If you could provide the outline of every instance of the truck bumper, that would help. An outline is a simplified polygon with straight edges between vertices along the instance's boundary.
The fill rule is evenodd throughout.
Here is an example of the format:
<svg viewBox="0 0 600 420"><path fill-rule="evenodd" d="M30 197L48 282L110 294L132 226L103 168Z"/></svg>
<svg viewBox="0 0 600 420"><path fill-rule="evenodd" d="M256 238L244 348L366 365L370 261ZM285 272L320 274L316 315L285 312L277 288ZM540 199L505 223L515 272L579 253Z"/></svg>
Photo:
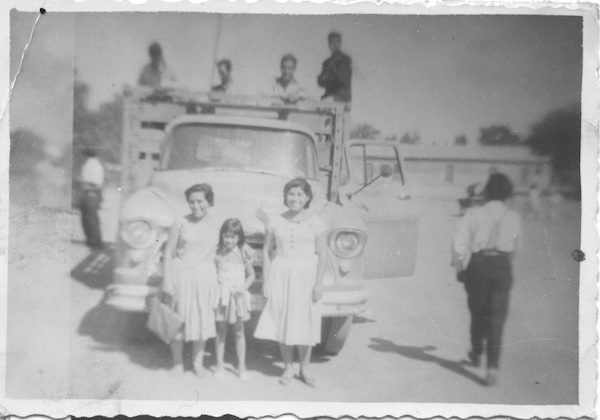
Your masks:
<svg viewBox="0 0 600 420"><path fill-rule="evenodd" d="M150 286L142 285L114 284L107 288L106 293L106 304L123 311L128 312L147 312L147 300L148 296L156 294L158 292L158 288Z"/></svg>
<svg viewBox="0 0 600 420"><path fill-rule="evenodd" d="M347 284L337 284L324 286L323 298L321 302L321 307L322 317L345 317L355 315L365 311L367 307L367 302L370 294L368 290L358 283L349 283ZM266 304L266 298L258 294L253 294L251 298L251 305L252 311L262 311Z"/></svg>

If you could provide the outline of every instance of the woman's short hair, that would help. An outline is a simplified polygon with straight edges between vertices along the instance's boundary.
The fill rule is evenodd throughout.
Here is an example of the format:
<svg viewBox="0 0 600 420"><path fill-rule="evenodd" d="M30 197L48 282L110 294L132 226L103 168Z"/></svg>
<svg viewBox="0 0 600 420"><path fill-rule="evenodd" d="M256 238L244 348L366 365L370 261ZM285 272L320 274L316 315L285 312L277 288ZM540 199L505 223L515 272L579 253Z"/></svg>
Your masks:
<svg viewBox="0 0 600 420"><path fill-rule="evenodd" d="M287 206L287 202L286 197L290 190L297 187L301 188L304 193L308 196L308 200L304 207L305 209L309 207L313 197L311 186L305 178L296 178L289 181L284 187L284 194L283 192L284 200L284 205Z"/></svg>
<svg viewBox="0 0 600 420"><path fill-rule="evenodd" d="M288 61L292 61L295 68L297 65L297 60L295 56L291 54L285 54L282 58L281 57L280 66L283 66L284 63Z"/></svg>
<svg viewBox="0 0 600 420"><path fill-rule="evenodd" d="M230 218L225 221L222 225L220 229L219 237L218 250L221 251L224 249L223 236L228 233L238 236L237 246L241 249L245 243L245 234L241 222L236 218Z"/></svg>
<svg viewBox="0 0 600 420"><path fill-rule="evenodd" d="M504 201L512 196L513 186L510 180L505 174L501 173L494 173L490 175L490 176L486 184L484 192L488 200L497 200Z"/></svg>
<svg viewBox="0 0 600 420"><path fill-rule="evenodd" d="M196 184L192 186L185 190L185 198L189 201L191 194L199 192L203 193L206 200L211 206L214 205L214 194L211 186L205 182L201 184Z"/></svg>

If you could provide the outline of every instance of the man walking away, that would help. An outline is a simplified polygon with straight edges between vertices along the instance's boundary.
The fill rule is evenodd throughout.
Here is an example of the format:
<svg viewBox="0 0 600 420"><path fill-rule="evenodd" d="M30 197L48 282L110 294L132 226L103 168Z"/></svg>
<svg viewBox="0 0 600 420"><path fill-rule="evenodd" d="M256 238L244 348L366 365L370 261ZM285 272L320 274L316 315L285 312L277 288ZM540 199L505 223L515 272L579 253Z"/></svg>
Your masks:
<svg viewBox="0 0 600 420"><path fill-rule="evenodd" d="M506 202L512 195L513 186L508 177L500 173L495 173L490 176L485 188L486 205L471 207L458 222L453 241L453 264L457 271L459 280L465 283L468 307L471 317L470 333L472 346L468 356L474 366L478 366L486 346L487 365L486 384L494 386L497 382L503 331L509 307L509 296L513 281L512 260L514 254L520 246L522 234L522 221L518 213L507 206Z"/></svg>
<svg viewBox="0 0 600 420"><path fill-rule="evenodd" d="M351 58L341 51L341 35L337 32L331 32L328 37L329 46L332 56L323 62L321 74L317 78L318 86L322 87L326 90L321 99L324 100L329 98L336 102L342 102L349 103L351 100L351 77L352 69Z"/></svg>
<svg viewBox="0 0 600 420"><path fill-rule="evenodd" d="M86 244L91 248L102 248L102 242L100 224L98 212L102 199L102 191L104 180L104 169L96 155L95 151L88 149L84 153L87 159L82 167L79 180L81 192L81 197L79 207L81 212L82 224L86 239Z"/></svg>

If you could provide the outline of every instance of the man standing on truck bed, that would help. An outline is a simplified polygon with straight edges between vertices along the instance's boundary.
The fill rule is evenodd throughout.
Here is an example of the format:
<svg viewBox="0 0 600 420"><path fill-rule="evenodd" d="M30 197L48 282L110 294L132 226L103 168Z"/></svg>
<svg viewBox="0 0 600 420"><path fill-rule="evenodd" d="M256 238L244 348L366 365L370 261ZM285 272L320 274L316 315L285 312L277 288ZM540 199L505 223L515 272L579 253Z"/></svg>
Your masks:
<svg viewBox="0 0 600 420"><path fill-rule="evenodd" d="M351 100L351 58L341 51L341 34L337 32L331 32L328 36L329 47L331 51L331 56L323 62L321 74L317 77L317 82L319 86L325 88L325 92L321 99L331 98L335 102L344 102L349 103Z"/></svg>
<svg viewBox="0 0 600 420"><path fill-rule="evenodd" d="M227 59L222 59L217 62L217 68L218 74L221 84L212 87L211 91L214 93L224 93L229 94L236 93L233 90L233 81L231 77L232 68L232 64L231 60Z"/></svg>
<svg viewBox="0 0 600 420"><path fill-rule="evenodd" d="M143 67L138 79L138 85L156 88L174 87L176 80L174 73L168 68L163 56L161 47L159 43L155 42L149 46L149 53L151 61Z"/></svg>

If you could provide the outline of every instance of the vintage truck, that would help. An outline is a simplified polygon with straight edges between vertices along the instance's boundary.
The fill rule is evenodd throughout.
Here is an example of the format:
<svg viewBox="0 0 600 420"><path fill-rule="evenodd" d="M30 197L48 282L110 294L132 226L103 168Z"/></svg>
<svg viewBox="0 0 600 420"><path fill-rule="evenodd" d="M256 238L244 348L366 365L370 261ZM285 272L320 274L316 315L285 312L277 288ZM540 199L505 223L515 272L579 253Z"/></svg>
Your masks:
<svg viewBox="0 0 600 420"><path fill-rule="evenodd" d="M125 313L145 313L148 296L156 293L162 279L163 254L169 228L177 217L189 212L183 191L193 184L207 182L215 191L214 213L224 218L237 217L242 221L249 246L258 251L262 248L265 226L263 221L270 213L283 211L282 189L289 179L300 176L308 179L315 195L311 207L328 225L328 264L324 282L322 341L318 349L329 354L336 354L342 348L351 328L353 316L366 311L369 293L364 279L411 276L415 268L418 216L412 207L398 144L348 139L344 105L315 102L287 105L274 98L217 96L178 91L150 91L136 88L125 95L123 126L120 224L116 247L114 281L107 289L106 303ZM260 312L266 303L262 295L261 252L255 252L256 281L251 288L253 311Z"/></svg>

